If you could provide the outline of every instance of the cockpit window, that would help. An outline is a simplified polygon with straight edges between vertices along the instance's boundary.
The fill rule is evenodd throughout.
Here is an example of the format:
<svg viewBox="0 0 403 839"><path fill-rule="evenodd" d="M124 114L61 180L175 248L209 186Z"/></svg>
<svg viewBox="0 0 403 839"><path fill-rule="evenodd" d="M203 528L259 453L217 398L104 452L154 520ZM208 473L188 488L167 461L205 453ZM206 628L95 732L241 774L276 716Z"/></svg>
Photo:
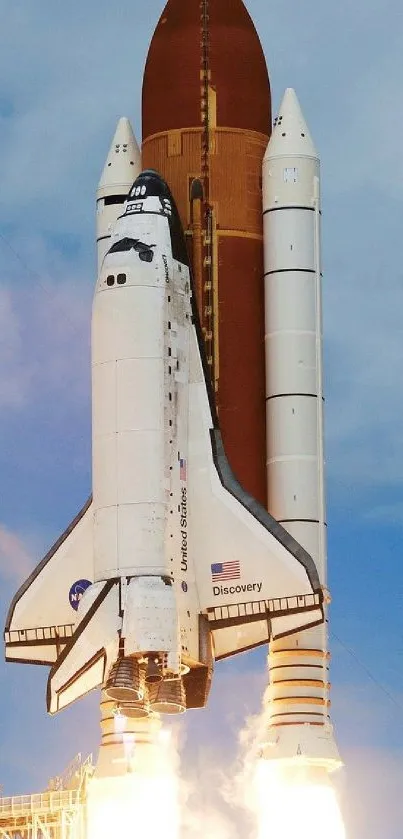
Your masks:
<svg viewBox="0 0 403 839"><path fill-rule="evenodd" d="M154 254L152 249L156 247L156 244L149 245L138 240L126 237L111 246L109 253L126 252L130 251L132 249L139 253L139 257L141 261L152 262Z"/></svg>
<svg viewBox="0 0 403 839"><path fill-rule="evenodd" d="M132 188L129 195L129 198L139 197L143 197L146 195L147 189L145 185L137 185L136 181Z"/></svg>

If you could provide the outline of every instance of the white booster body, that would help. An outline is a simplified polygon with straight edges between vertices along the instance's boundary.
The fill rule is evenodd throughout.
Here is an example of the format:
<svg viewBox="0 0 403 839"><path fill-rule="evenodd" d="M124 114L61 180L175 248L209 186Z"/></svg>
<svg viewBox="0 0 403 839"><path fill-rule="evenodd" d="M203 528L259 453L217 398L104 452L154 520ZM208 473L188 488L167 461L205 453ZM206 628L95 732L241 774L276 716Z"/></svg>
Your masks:
<svg viewBox="0 0 403 839"><path fill-rule="evenodd" d="M326 530L324 470L321 273L320 254L320 163L294 91L288 88L284 96L263 163L264 256L265 262L265 331L268 507L270 512L311 555L316 563L322 587L326 588ZM319 626L270 643L269 662L270 683L265 697L268 719L267 757L284 761L299 760L332 769L340 764L329 716L329 660L326 622Z"/></svg>
<svg viewBox="0 0 403 839"><path fill-rule="evenodd" d="M104 257L110 246L111 234L117 219L123 211L123 206L131 186L141 171L141 154L129 120L123 117L119 119L98 186L96 196L96 228L97 250L97 275L99 275Z"/></svg>

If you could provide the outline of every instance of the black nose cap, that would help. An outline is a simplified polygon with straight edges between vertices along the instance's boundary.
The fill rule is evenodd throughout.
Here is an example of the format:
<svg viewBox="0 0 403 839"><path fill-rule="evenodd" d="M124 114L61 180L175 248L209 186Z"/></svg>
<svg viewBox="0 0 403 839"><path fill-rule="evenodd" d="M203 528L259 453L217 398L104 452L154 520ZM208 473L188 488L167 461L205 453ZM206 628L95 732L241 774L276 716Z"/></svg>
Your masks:
<svg viewBox="0 0 403 839"><path fill-rule="evenodd" d="M143 198L147 197L157 197L161 199L167 199L172 202L173 198L170 190L166 182L157 171L149 169L151 170L144 170L135 180L129 194L129 199Z"/></svg>
<svg viewBox="0 0 403 839"><path fill-rule="evenodd" d="M168 219L171 240L172 254L175 259L183 264L189 266L189 260L183 227L180 218L176 204L168 185L158 172L150 169L142 172L135 181L131 189L127 200L136 202L146 198L155 197L159 199L160 208L159 212Z"/></svg>

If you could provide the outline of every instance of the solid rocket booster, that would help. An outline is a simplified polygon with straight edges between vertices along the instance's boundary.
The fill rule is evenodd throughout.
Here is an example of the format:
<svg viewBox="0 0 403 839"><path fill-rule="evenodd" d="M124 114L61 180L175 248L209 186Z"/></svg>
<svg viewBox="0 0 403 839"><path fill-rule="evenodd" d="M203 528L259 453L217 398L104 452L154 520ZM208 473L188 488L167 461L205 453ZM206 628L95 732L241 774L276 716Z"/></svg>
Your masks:
<svg viewBox="0 0 403 839"><path fill-rule="evenodd" d="M318 156L294 91L288 88L282 101L263 163L263 197L265 276L267 464L268 505L271 513L315 559L322 585L326 591L326 529L324 459L320 228L320 165ZM271 643L269 657L270 684L265 697L268 726L267 757L284 761L300 760L333 769L341 765L329 717L329 662L327 626L326 622L319 626Z"/></svg>
<svg viewBox="0 0 403 839"><path fill-rule="evenodd" d="M267 448L267 478L269 505L272 514L296 536L315 557L321 568L321 581L325 586L326 549L323 435L322 335L320 245L320 166L318 157L294 91L288 88L283 98L263 163L263 198L265 277L265 325Z"/></svg>

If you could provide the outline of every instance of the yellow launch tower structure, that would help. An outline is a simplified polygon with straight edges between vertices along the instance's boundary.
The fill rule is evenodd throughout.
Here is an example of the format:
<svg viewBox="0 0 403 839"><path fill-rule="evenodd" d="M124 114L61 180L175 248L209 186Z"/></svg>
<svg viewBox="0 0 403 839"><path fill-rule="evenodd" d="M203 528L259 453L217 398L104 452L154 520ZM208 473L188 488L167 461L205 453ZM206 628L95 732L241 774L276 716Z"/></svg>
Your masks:
<svg viewBox="0 0 403 839"><path fill-rule="evenodd" d="M62 775L50 780L46 791L41 793L6 797L0 797L0 839L86 839L86 812L87 784L94 771L91 754L84 761L79 753Z"/></svg>

